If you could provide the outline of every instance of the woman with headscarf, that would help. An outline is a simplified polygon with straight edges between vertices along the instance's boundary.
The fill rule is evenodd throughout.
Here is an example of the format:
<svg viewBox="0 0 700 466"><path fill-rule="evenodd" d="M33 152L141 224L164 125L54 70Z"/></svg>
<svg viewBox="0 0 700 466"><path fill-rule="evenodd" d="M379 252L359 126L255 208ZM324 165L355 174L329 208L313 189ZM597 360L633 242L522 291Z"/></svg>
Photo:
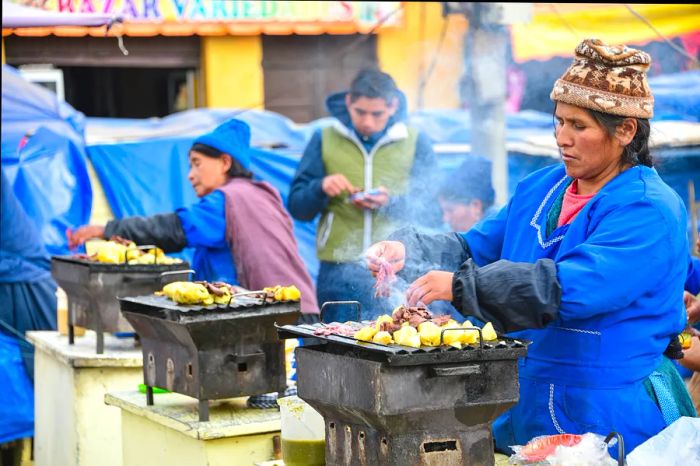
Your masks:
<svg viewBox="0 0 700 466"><path fill-rule="evenodd" d="M225 122L212 131L197 138L189 152L190 169L188 178L200 200L197 204L178 209L173 213L141 217L130 217L108 222L106 226L91 225L80 227L74 232L68 232L69 246L73 248L91 238L109 238L115 235L128 239L138 244L153 244L168 252L177 252L188 246L195 249L192 264L197 280L222 281L252 290L275 285L295 285L301 292L301 312L305 318L316 320L319 312L314 288L307 270L299 254L291 220L283 205L278 191L267 182L254 180L249 168L251 163L250 144L250 128L243 121L232 119Z"/></svg>
<svg viewBox="0 0 700 466"><path fill-rule="evenodd" d="M475 316L514 337L531 340L527 356L519 362L520 401L494 422L493 429L497 450L508 452L511 445L522 445L539 435L619 432L628 451L653 436L682 415L695 415L681 378L664 353L687 323L682 297L688 262L687 217L682 200L659 176L652 164L648 143L654 101L645 76L651 60L649 54L623 46L609 46L593 38L578 45L573 63L553 87L555 135L563 163L539 170L520 181L511 200L499 213L474 226L470 231L431 237L408 231L398 233L390 241L374 244L367 253L370 270L377 271L382 261L388 261L394 269L421 275L407 290L408 303L448 299L462 314ZM430 268L417 271L416 260L432 259Z"/></svg>

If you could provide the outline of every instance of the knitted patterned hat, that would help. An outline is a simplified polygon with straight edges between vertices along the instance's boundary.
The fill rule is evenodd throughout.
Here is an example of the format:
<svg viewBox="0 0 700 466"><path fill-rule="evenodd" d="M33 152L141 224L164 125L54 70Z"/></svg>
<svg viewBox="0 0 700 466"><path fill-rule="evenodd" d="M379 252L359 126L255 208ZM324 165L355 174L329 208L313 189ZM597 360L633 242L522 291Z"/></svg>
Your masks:
<svg viewBox="0 0 700 466"><path fill-rule="evenodd" d="M651 57L645 52L623 46L610 46L597 39L587 39L578 45L575 51L576 55L572 64L555 84L550 96L553 101L558 101L601 112L620 116L647 119L652 118L654 100L646 78L646 72L651 62Z"/></svg>

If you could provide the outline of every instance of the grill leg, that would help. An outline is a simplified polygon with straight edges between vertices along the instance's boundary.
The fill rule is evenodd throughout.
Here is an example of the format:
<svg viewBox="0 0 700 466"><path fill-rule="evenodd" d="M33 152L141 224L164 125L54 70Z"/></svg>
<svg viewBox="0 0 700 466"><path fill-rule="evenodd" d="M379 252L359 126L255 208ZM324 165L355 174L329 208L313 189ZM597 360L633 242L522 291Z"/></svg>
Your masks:
<svg viewBox="0 0 700 466"><path fill-rule="evenodd" d="M97 342L96 353L99 354L103 354L104 350L104 334L102 331L98 331L100 332L97 332Z"/></svg>
<svg viewBox="0 0 700 466"><path fill-rule="evenodd" d="M103 354L104 350L104 326L100 315L95 315L95 321L96 343L97 341L96 350L96 354Z"/></svg>
<svg viewBox="0 0 700 466"><path fill-rule="evenodd" d="M151 386L146 386L147 404L149 406L155 405L154 404L153 387Z"/></svg>
<svg viewBox="0 0 700 466"><path fill-rule="evenodd" d="M74 326L73 307L69 301L67 314L68 338L69 344L72 345L74 344Z"/></svg>
<svg viewBox="0 0 700 466"><path fill-rule="evenodd" d="M199 420L200 422L204 422L209 421L209 407L208 400L199 400L198 404Z"/></svg>

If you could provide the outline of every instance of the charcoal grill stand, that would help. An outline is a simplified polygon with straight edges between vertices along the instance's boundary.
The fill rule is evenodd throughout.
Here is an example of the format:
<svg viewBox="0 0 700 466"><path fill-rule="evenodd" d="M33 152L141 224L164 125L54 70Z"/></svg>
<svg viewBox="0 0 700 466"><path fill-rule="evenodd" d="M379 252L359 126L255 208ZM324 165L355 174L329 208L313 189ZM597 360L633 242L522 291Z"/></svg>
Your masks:
<svg viewBox="0 0 700 466"><path fill-rule="evenodd" d="M501 337L495 342L485 342L459 349L448 347L419 349L394 345L386 346L337 335L319 336L313 333L324 324L277 327L281 338L302 337L315 337L320 344L296 348L298 395L323 415L326 425L326 465L360 466L377 464L392 466L417 466L422 465L459 466L494 465L494 450L490 423L519 400L518 358L526 355L528 342Z"/></svg>
<svg viewBox="0 0 700 466"><path fill-rule="evenodd" d="M183 274L194 273L186 262L175 264L108 264L91 261L70 256L53 256L51 262L52 276L65 292L68 300L68 341L72 346L75 342L75 325L96 331L96 354L104 353L104 332L133 332L133 328L121 314L117 297L152 293L161 289L163 285L182 278ZM145 248L154 246L141 246Z"/></svg>
<svg viewBox="0 0 700 466"><path fill-rule="evenodd" d="M147 295L119 299L122 313L139 334L143 353L143 368L147 407L154 405L153 387L159 387L198 399L199 420L209 420L209 400L214 400L284 391L287 383L283 342L278 337L274 326L275 322L291 324L299 317L299 302L268 302L250 298L237 300L230 304L194 305L177 304L163 296Z"/></svg>

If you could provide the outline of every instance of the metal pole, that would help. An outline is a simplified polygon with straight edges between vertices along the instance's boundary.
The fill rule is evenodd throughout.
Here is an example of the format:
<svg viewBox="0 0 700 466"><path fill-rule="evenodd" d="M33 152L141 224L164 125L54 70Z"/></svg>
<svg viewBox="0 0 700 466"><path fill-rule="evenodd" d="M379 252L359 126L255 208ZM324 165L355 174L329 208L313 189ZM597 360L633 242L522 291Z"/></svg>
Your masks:
<svg viewBox="0 0 700 466"><path fill-rule="evenodd" d="M497 17L496 5L487 3L474 3L467 13L469 25L465 46L465 81L470 112L472 133L472 153L489 158L492 162L492 181L496 196L496 204L503 205L508 201L508 168L505 138L506 65L507 41L509 37L505 26L493 22L493 18Z"/></svg>

